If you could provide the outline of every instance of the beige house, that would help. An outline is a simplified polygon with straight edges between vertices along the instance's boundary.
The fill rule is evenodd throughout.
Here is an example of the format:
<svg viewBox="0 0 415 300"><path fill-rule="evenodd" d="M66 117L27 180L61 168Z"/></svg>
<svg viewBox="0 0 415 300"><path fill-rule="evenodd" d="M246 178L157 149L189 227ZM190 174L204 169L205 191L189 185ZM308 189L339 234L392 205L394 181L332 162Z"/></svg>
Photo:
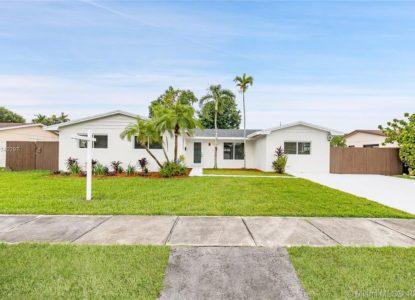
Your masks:
<svg viewBox="0 0 415 300"><path fill-rule="evenodd" d="M368 148L387 147L399 147L395 144L387 144L383 145L384 141L385 141L385 137L384 133L380 130L354 130L344 136L346 143L348 147L364 147Z"/></svg>
<svg viewBox="0 0 415 300"><path fill-rule="evenodd" d="M59 141L59 138L57 134L53 132L44 130L42 124L36 124L14 123L0 123L0 167L5 167L7 147L6 145L7 141L30 141L34 142L39 141Z"/></svg>

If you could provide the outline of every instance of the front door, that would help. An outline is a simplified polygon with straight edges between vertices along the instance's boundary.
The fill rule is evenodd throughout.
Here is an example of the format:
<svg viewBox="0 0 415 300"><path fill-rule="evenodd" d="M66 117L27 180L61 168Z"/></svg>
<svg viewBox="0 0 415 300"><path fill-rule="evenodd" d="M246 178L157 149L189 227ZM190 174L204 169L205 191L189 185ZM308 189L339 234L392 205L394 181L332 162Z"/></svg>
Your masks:
<svg viewBox="0 0 415 300"><path fill-rule="evenodd" d="M194 164L199 164L201 163L202 153L201 148L201 143L199 142L194 142L193 148L194 150Z"/></svg>

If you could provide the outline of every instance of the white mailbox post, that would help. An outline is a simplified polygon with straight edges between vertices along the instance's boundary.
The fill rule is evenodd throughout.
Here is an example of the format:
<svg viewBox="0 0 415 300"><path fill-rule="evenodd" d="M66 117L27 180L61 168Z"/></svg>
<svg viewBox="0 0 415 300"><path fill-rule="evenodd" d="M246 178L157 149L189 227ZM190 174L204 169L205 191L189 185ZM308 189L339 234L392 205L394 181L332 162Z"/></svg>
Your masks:
<svg viewBox="0 0 415 300"><path fill-rule="evenodd" d="M92 132L93 131L89 130L87 132L87 136L73 135L71 136L73 139L82 140L87 142L86 173L86 199L87 201L91 200L92 190L92 144L96 139L92 137Z"/></svg>

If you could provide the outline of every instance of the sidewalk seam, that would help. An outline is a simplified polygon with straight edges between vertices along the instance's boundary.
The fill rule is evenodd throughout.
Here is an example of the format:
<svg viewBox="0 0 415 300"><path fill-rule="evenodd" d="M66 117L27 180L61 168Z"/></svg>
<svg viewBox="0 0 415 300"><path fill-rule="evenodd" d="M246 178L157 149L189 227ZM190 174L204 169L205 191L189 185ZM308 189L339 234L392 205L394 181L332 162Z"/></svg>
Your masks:
<svg viewBox="0 0 415 300"><path fill-rule="evenodd" d="M90 229L74 239L69 242L72 243L73 243L84 236L104 223L108 221L114 217L112 216L108 217L110 218L105 219L101 222L99 223L95 226L94 226Z"/></svg>
<svg viewBox="0 0 415 300"><path fill-rule="evenodd" d="M165 245L169 242L171 237L173 233L173 231L175 227L178 222L180 217L178 216L177 216L169 232L169 233L166 238L164 242L163 241L163 245Z"/></svg>
<svg viewBox="0 0 415 300"><path fill-rule="evenodd" d="M415 240L415 238L412 237L402 232L388 226L384 224L378 222L372 219L368 219L368 220L373 222L374 223L389 229L400 234L405 236L413 240Z"/></svg>
<svg viewBox="0 0 415 300"><path fill-rule="evenodd" d="M342 244L331 236L321 229L311 222L311 220L307 219L305 219L305 221L318 230L328 237L335 242L340 245L342 245Z"/></svg>
<svg viewBox="0 0 415 300"><path fill-rule="evenodd" d="M253 241L255 246L258 246L254 237L248 226L245 221L243 217L240 217L248 232L250 236Z"/></svg>
<svg viewBox="0 0 415 300"><path fill-rule="evenodd" d="M31 219L23 223L15 225L16 226L11 225L13 226L7 228L5 232L10 232L19 227L26 224L31 222L41 217L43 215L37 215L35 216Z"/></svg>

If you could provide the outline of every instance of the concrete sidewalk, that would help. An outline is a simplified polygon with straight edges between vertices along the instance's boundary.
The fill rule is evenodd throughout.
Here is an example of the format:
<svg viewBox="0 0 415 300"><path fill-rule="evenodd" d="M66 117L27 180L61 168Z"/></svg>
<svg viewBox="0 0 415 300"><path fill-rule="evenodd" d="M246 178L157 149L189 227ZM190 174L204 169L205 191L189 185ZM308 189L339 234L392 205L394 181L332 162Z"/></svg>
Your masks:
<svg viewBox="0 0 415 300"><path fill-rule="evenodd" d="M286 217L187 217L165 216L75 216L59 215L55 216L29 215L0 215L0 241L13 243L33 241L40 242L62 242L92 244L138 244L184 246L250 246L277 247L305 245L310 246L332 246L336 245L353 246L415 246L415 219L378 219L356 218L308 218Z"/></svg>

